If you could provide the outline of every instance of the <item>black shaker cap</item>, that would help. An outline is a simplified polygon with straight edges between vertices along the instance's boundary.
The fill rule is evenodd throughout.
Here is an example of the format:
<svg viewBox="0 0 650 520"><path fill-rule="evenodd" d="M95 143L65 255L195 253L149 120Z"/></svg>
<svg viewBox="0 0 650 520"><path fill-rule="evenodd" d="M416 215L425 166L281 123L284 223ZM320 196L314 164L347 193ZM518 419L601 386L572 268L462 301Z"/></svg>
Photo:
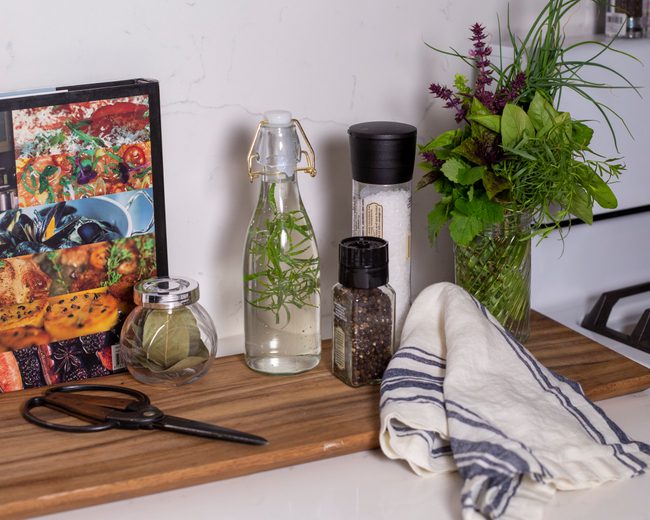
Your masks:
<svg viewBox="0 0 650 520"><path fill-rule="evenodd" d="M369 289L378 287L388 283L388 242L382 238L363 236L346 238L339 243L339 283L347 287L354 288Z"/></svg>
<svg viewBox="0 0 650 520"><path fill-rule="evenodd" d="M396 122L376 121L352 125L348 130L351 155L352 175L354 180L370 184L398 184L412 180L416 151L417 129L412 125Z"/></svg>

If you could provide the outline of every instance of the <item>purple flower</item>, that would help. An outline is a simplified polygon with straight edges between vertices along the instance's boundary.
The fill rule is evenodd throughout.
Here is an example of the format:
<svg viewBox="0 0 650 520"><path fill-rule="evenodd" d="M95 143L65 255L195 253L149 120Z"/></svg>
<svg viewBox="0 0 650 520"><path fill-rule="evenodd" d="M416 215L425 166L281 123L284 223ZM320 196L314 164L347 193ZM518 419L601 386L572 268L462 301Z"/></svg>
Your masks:
<svg viewBox="0 0 650 520"><path fill-rule="evenodd" d="M508 85L504 86L495 93L491 110L492 108L493 113L501 114L506 104L515 100L518 98L526 84L526 77L524 72L519 72Z"/></svg>
<svg viewBox="0 0 650 520"><path fill-rule="evenodd" d="M437 83L430 84L429 90L434 96L445 101L446 101L445 108L452 108L456 110L455 120L458 124L466 117L466 110L461 101L450 89Z"/></svg>
<svg viewBox="0 0 650 520"><path fill-rule="evenodd" d="M493 83L491 65L489 58L492 52L492 48L484 42L487 36L484 32L484 27L477 23L470 27L472 34L473 47L469 52L469 56L474 59L477 75L474 96L486 106L491 106L494 95L486 89Z"/></svg>
<svg viewBox="0 0 650 520"><path fill-rule="evenodd" d="M444 161L438 158L434 152L423 152L421 155L425 161L431 163L434 169L439 169L444 163Z"/></svg>

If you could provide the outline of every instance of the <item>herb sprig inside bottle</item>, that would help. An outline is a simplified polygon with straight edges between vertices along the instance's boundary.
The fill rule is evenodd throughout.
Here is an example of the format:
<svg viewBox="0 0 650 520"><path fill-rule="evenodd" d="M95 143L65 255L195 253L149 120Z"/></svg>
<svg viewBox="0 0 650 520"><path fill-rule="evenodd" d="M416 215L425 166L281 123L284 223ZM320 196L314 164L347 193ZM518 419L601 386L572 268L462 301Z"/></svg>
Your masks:
<svg viewBox="0 0 650 520"><path fill-rule="evenodd" d="M246 302L255 307L270 311L274 314L276 324L280 323L282 315L288 323L291 318L291 305L299 309L305 306L315 307L311 296L319 291L319 258L313 254L312 244L315 239L312 228L303 209L284 212L278 210L275 193L277 184L271 184L268 193L268 203L271 216L258 229L252 230L248 253L257 257L257 269L252 273L245 275Z"/></svg>

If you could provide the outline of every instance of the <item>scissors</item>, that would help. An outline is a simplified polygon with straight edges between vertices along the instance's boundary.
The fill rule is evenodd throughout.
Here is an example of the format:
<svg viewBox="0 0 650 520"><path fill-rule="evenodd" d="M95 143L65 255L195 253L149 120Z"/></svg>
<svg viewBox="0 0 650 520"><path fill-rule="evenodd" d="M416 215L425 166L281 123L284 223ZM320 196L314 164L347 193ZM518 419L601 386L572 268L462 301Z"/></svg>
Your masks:
<svg viewBox="0 0 650 520"><path fill-rule="evenodd" d="M113 428L128 429L157 429L220 440L256 445L266 445L269 441L259 436L206 423L167 415L156 407L150 404L150 399L146 394L131 388L108 385L90 384L77 384L53 387L47 390L43 395L31 398L24 403L21 410L23 417L28 421L39 426L65 432L96 432ZM82 420L90 424L84 425L68 425L47 421L33 414L32 409L45 407ZM80 392L110 392L124 395L129 397L91 395Z"/></svg>

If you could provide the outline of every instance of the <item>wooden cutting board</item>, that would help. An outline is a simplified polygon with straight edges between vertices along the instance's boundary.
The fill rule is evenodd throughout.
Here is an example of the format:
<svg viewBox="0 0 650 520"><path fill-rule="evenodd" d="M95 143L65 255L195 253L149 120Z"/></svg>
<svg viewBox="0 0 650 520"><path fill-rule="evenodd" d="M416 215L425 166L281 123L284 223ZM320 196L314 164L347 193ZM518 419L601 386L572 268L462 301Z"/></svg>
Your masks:
<svg viewBox="0 0 650 520"><path fill-rule="evenodd" d="M219 442L159 431L109 431L92 434L68 434L42 429L27 423L20 417L19 408L25 399L42 391L37 389L0 395L0 518L16 518L50 513L192 485L325 458L378 447L378 387L350 388L328 373L330 349L327 343L320 366L305 374L287 377L259 375L247 369L241 355L219 358L207 376L192 385L176 389L145 387L124 374L103 378L97 382L133 387L148 393L154 403L167 413L256 433L269 439L269 446L258 447ZM650 371L539 314L534 314L529 349L548 367L581 383L587 394L594 399L602 399L650 388Z"/></svg>

